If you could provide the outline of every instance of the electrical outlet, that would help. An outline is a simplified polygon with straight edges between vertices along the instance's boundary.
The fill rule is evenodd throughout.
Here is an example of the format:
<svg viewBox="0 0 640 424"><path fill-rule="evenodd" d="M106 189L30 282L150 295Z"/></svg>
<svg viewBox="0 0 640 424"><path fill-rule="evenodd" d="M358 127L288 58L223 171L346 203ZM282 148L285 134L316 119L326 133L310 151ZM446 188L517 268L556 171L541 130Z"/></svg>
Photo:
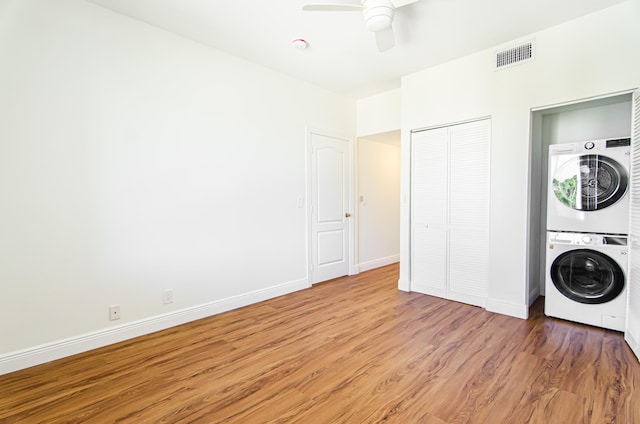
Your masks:
<svg viewBox="0 0 640 424"><path fill-rule="evenodd" d="M163 292L163 302L164 304L168 304L173 303L174 297L173 299L174 292L173 294L173 289L165 289Z"/></svg>
<svg viewBox="0 0 640 424"><path fill-rule="evenodd" d="M110 305L109 308L109 318L111 321L120 319L120 305Z"/></svg>

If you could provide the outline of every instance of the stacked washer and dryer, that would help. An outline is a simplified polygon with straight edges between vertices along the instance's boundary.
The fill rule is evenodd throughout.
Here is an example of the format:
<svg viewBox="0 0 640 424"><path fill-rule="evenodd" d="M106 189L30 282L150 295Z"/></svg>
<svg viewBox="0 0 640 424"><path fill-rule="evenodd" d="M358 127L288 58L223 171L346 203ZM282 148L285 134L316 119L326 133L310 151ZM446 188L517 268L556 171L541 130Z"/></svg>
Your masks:
<svg viewBox="0 0 640 424"><path fill-rule="evenodd" d="M545 315L624 332L627 302L627 281L628 255L630 142L629 138L612 139L592 140L579 143L557 144L549 146L547 205L547 239L546 254Z"/></svg>

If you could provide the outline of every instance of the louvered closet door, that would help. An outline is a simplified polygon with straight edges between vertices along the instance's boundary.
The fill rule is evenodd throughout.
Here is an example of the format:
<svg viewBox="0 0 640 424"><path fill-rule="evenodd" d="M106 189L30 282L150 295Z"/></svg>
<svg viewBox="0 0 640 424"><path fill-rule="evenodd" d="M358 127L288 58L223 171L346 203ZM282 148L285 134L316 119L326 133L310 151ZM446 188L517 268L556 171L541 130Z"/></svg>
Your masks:
<svg viewBox="0 0 640 424"><path fill-rule="evenodd" d="M636 355L640 360L640 96L639 92L635 92L633 98L633 125L631 145L632 151L631 171L630 214L630 264L628 284L628 297L627 322L625 334L625 338Z"/></svg>
<svg viewBox="0 0 640 424"><path fill-rule="evenodd" d="M450 127L450 139L449 228L449 298L459 301L484 307L486 303L488 282L489 242L489 156L490 120L483 120Z"/></svg>
<svg viewBox="0 0 640 424"><path fill-rule="evenodd" d="M486 306L488 273L489 183L489 163L490 119L412 133L412 205L411 290L481 306Z"/></svg>
<svg viewBox="0 0 640 424"><path fill-rule="evenodd" d="M447 213L448 171L448 130L444 128L420 132L412 134L412 229L411 268L412 290L441 297L446 297L447 267Z"/></svg>

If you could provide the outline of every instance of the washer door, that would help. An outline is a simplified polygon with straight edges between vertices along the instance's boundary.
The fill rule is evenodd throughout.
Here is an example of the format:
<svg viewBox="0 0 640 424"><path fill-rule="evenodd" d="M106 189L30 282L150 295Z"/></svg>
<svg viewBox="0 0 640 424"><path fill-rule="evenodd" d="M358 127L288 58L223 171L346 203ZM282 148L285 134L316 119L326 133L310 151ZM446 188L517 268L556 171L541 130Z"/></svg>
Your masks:
<svg viewBox="0 0 640 424"><path fill-rule="evenodd" d="M628 176L624 167L616 161L606 156L598 155L582 155L573 158L559 166L553 176L553 191L557 199L567 206L580 211L594 211L603 209L614 204L625 195L628 184Z"/></svg>
<svg viewBox="0 0 640 424"><path fill-rule="evenodd" d="M610 257L598 251L587 249L576 249L561 254L554 260L550 271L553 284L563 295L574 301L586 304L598 304L605 303L614 299L623 291L625 282L624 273L618 264Z"/></svg>

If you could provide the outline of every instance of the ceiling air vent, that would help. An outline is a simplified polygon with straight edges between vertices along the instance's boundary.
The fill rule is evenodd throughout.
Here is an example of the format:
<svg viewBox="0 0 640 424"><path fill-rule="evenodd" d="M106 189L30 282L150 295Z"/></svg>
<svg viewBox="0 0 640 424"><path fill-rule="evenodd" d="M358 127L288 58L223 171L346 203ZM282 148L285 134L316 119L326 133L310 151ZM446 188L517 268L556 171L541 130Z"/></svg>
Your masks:
<svg viewBox="0 0 640 424"><path fill-rule="evenodd" d="M535 39L521 44L495 52L495 69L502 69L525 63L535 59Z"/></svg>

